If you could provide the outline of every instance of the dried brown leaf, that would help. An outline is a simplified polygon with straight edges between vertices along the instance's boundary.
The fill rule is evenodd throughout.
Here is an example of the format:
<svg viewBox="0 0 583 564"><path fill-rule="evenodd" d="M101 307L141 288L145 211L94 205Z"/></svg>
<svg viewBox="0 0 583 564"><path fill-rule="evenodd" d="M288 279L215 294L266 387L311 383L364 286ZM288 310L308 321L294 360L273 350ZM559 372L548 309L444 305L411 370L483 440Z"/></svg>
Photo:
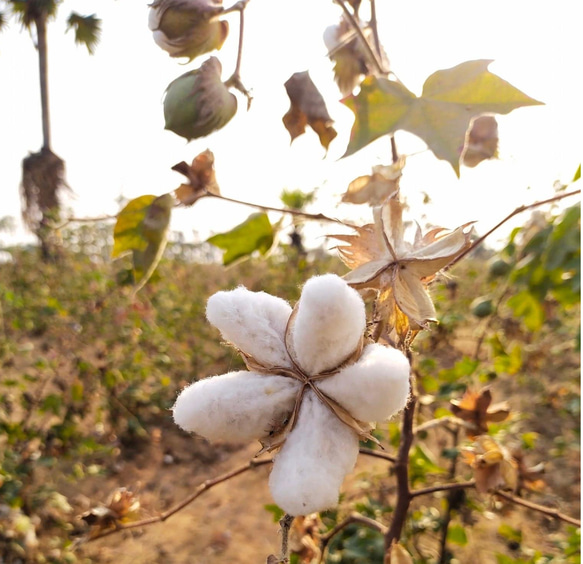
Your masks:
<svg viewBox="0 0 583 564"><path fill-rule="evenodd" d="M175 196L182 205L191 206L199 199L210 194L220 195L220 190L216 180L214 166L214 154L208 149L195 157L190 166L183 161L173 166L172 170L179 172L188 178L189 184L182 184L174 192Z"/></svg>
<svg viewBox="0 0 583 564"><path fill-rule="evenodd" d="M372 174L359 177L351 182L348 187L347 191L342 197L343 202L358 204L368 204L372 206L380 205L388 198L392 197L399 190L399 180L402 175L402 170L405 163L404 157L401 157L396 163L387 166L383 165L378 165L373 167Z"/></svg>
<svg viewBox="0 0 583 564"><path fill-rule="evenodd" d="M322 96L310 78L308 71L293 74L285 83L285 87L291 102L290 108L283 118L283 122L291 137L291 142L305 132L306 126L310 126L318 135L321 145L327 150L331 141L336 137L337 133L332 126L333 122L329 114Z"/></svg>
<svg viewBox="0 0 583 564"><path fill-rule="evenodd" d="M480 116L473 121L467 135L462 156L462 164L468 167L474 167L484 160L496 158L498 149L498 125L496 119L492 116Z"/></svg>

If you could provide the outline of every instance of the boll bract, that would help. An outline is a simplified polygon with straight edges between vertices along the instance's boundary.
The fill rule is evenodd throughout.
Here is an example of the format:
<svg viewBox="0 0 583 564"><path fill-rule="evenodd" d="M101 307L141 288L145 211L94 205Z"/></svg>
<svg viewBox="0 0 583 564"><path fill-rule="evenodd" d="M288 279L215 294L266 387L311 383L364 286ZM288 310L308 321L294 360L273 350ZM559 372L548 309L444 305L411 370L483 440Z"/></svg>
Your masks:
<svg viewBox="0 0 583 564"><path fill-rule="evenodd" d="M164 100L164 106L165 128L189 140L203 137L221 128L229 122L235 114L237 109L237 100L221 80L221 65L217 57L210 57L200 68L187 72L169 84Z"/></svg>
<svg viewBox="0 0 583 564"><path fill-rule="evenodd" d="M330 274L312 278L305 284L299 301L294 310L284 300L262 292L255 293L241 287L229 292L219 292L210 298L207 307L207 318L242 355L249 369L203 379L181 390L173 409L174 420L181 427L212 440L260 440L265 450L277 450L269 483L274 500L283 510L292 515L305 515L335 506L344 477L353 469L358 454L359 436L364 436L372 427L363 422L386 420L405 406L409 392L409 361L400 351L377 344L363 345L362 336L366 325L365 306L358 293L337 276Z"/></svg>

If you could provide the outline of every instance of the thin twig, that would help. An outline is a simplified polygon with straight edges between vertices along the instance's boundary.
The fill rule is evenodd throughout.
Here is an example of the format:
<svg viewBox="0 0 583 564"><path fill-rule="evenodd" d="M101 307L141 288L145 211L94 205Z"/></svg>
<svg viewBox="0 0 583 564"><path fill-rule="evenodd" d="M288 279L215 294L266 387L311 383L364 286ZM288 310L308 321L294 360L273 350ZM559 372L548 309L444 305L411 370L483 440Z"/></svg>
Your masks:
<svg viewBox="0 0 583 564"><path fill-rule="evenodd" d="M472 429L474 428L472 425L462 419L458 418L454 416L448 416L443 418L433 419L429 420L417 426L413 429L413 433L416 434L444 425L451 424L461 427Z"/></svg>
<svg viewBox="0 0 583 564"><path fill-rule="evenodd" d="M351 514L326 533L320 537L320 547L321 553L319 562L321 564L324 560L325 551L328 545L334 536L351 524L357 523L362 524L370 528L379 532L384 536L387 531L387 527L381 523L375 520L356 513L351 513Z"/></svg>
<svg viewBox="0 0 583 564"><path fill-rule="evenodd" d="M262 210L272 211L296 216L317 221L324 221L336 223L349 227L354 228L357 226L338 219L328 217L321 213L313 214L290 208L279 208L257 204L236 199L217 194L207 193L207 197L216 198L221 200L251 207Z"/></svg>
<svg viewBox="0 0 583 564"><path fill-rule="evenodd" d="M366 38L360 25L354 16L347 7L344 0L334 0L342 9L348 21L361 40L366 50L368 55L380 74L385 75L389 73L384 67Z"/></svg>
<svg viewBox="0 0 583 564"><path fill-rule="evenodd" d="M395 463L397 459L393 456L388 454L381 451L363 447L359 449L360 454L362 454L373 457L385 460L392 463Z"/></svg>
<svg viewBox="0 0 583 564"><path fill-rule="evenodd" d="M251 469L268 464L272 463L272 459L267 459L261 460L252 459L248 463L215 478L207 480L198 486L192 494L166 511L156 516L128 523L117 524L116 528L103 531L92 537L85 540L88 542L93 541L118 532L141 527L164 521L184 508L204 493L215 486L243 473Z"/></svg>
<svg viewBox="0 0 583 564"><path fill-rule="evenodd" d="M581 527L581 521L577 519L564 514L555 509L537 504L523 499L506 492L496 491L495 495L513 503L519 505L565 522L578 527Z"/></svg>
<svg viewBox="0 0 583 564"><path fill-rule="evenodd" d="M410 493L411 497L413 498L437 492L446 491L456 491L454 490L473 488L475 487L475 480L470 481L444 484L440 484L416 490L412 490Z"/></svg>
<svg viewBox="0 0 583 564"><path fill-rule="evenodd" d="M475 361L479 360L480 352L488 331L491 325L495 319L495 315L490 315L487 320L476 342L475 350L472 359ZM494 307L494 312L496 312L504 299L510 291L511 289L510 281L507 281Z"/></svg>
<svg viewBox="0 0 583 564"><path fill-rule="evenodd" d="M449 269L477 247L479 245L488 237L505 223L515 216L530 209L533 209L542 205L555 202L574 195L580 194L582 190L575 190L573 191L563 193L550 198L527 205L520 206L517 208L477 240L467 249L453 260L446 268Z"/></svg>

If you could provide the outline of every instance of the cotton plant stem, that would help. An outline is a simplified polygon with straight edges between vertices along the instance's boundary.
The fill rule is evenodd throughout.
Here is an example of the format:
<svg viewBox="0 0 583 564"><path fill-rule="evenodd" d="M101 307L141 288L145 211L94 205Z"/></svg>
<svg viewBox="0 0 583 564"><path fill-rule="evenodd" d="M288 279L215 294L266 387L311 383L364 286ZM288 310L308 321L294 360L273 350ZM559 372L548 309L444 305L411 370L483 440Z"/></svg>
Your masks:
<svg viewBox="0 0 583 564"><path fill-rule="evenodd" d="M367 448L362 446L359 450L360 454L372 457L377 458L393 463L397 461L396 457L393 456L381 451Z"/></svg>
<svg viewBox="0 0 583 564"><path fill-rule="evenodd" d="M547 204L556 202L568 197L576 195L581 193L581 190L573 190L573 191L562 193L550 198L527 205L520 206L513 211L477 240L467 249L453 260L446 268L449 269L453 266L484 241L488 237L499 228L515 216L525 211Z"/></svg>
<svg viewBox="0 0 583 564"><path fill-rule="evenodd" d="M215 478L207 480L198 486L193 493L180 502L176 504L166 511L155 516L128 523L120 523L116 524L116 528L106 530L84 540L88 542L102 538L121 531L138 528L165 521L172 516L187 506L195 500L201 495L212 488L252 469L272 463L272 459L266 459L260 460L252 459L247 463L235 469L225 473Z"/></svg>
<svg viewBox="0 0 583 564"><path fill-rule="evenodd" d="M397 500L391 524L385 535L385 551L389 554L393 544L398 542L407 516L412 497L409 485L409 453L414 439L413 428L414 417L417 398L413 390L412 381L411 383L411 391L408 402L403 413L401 433L401 442L399 448L397 459L394 466L394 472L397 483Z"/></svg>
<svg viewBox="0 0 583 564"><path fill-rule="evenodd" d="M319 564L323 564L326 549L331 540L340 532L348 526L356 523L361 524L379 532L383 535L385 535L387 531L387 527L381 523L375 520L356 513L352 513L338 524L320 537L320 547L321 553L319 561Z"/></svg>
<svg viewBox="0 0 583 564"><path fill-rule="evenodd" d="M529 509L568 523L577 527L581 527L581 521L577 519L564 514L555 509L534 503L518 497L506 492L497 491L493 493L495 495L517 505L519 505Z"/></svg>
<svg viewBox="0 0 583 564"><path fill-rule="evenodd" d="M331 222L347 226L353 228L357 226L338 219L328 217L321 213L313 214L290 208L279 208L252 203L220 195L208 193L206 197L209 197L258 209L277 212L305 218L306 219L317 221L324 221Z"/></svg>
<svg viewBox="0 0 583 564"><path fill-rule="evenodd" d="M471 424L461 419L454 416L449 416L441 418L429 420L413 428L413 433L416 434L427 431L434 428L444 426L451 424L458 427L462 427L471 429L475 428Z"/></svg>

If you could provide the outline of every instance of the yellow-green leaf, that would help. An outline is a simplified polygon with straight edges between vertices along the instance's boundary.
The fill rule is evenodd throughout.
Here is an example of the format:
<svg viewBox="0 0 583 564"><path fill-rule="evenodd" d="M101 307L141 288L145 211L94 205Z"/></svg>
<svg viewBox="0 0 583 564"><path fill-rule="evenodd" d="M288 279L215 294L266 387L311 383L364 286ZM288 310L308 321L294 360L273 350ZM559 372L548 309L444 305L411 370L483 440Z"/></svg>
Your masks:
<svg viewBox="0 0 583 564"><path fill-rule="evenodd" d="M450 525L447 532L447 540L456 544L463 546L467 544L468 540L467 535L464 528L460 525Z"/></svg>
<svg viewBox="0 0 583 564"><path fill-rule="evenodd" d="M171 213L174 201L170 193L159 197L148 195L137 198L129 202L119 214L114 229L114 246L111 256L116 257L131 251L133 260L134 281L136 285L136 291L142 287L152 275L165 249Z"/></svg>
<svg viewBox="0 0 583 564"><path fill-rule="evenodd" d="M541 104L488 70L490 60L477 60L462 63L450 69L437 71L426 80L421 97L417 97L401 84L384 78L368 77L363 81L359 94L349 96L342 101L356 114L348 147L344 156L351 155L379 137L402 129L420 137L437 158L448 161L459 177L460 157L464 147L466 135L472 119L480 115L489 113L506 114L519 107Z"/></svg>
<svg viewBox="0 0 583 564"><path fill-rule="evenodd" d="M126 205L118 215L114 230L114 244L111 257L115 258L134 250L144 250L147 246L147 242L142 234L141 226L149 206L157 197L149 194L132 200Z"/></svg>
<svg viewBox="0 0 583 564"><path fill-rule="evenodd" d="M223 260L223 264L227 265L242 257L250 255L257 250L263 255L271 248L274 238L274 231L266 213L256 213L249 216L247 220L228 232L215 235L209 238L208 242L224 250Z"/></svg>

